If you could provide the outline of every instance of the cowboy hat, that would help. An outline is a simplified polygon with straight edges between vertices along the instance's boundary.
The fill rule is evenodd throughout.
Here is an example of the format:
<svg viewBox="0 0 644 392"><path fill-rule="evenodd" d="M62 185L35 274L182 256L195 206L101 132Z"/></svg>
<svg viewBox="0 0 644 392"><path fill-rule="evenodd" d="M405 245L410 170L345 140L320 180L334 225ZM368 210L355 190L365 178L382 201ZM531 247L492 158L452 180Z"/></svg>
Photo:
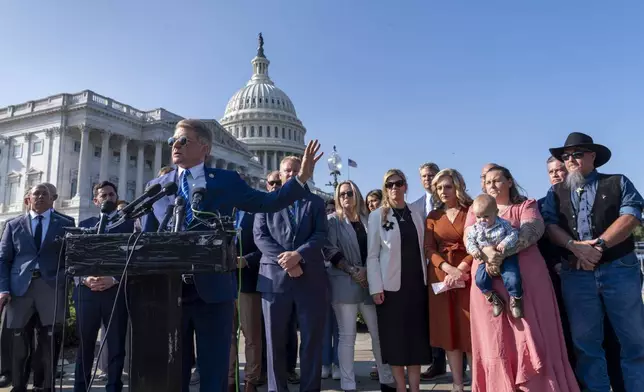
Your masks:
<svg viewBox="0 0 644 392"><path fill-rule="evenodd" d="M594 143L592 137L582 133L574 132L569 134L563 147L551 148L549 150L552 156L561 161L563 161L561 157L565 150L577 147L593 152L596 154L594 165L596 168L601 166L608 162L611 157L611 151L606 147L602 145Z"/></svg>

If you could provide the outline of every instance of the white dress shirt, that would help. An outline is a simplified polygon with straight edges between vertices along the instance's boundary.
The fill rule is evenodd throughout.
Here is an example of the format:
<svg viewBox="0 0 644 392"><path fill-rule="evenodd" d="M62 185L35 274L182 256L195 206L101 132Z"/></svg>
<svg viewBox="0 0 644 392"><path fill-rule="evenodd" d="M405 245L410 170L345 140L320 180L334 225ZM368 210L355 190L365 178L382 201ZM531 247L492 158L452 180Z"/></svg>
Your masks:
<svg viewBox="0 0 644 392"><path fill-rule="evenodd" d="M425 216L427 217L432 210L433 212L433 203L432 194L428 192L427 192L425 196Z"/></svg>
<svg viewBox="0 0 644 392"><path fill-rule="evenodd" d="M186 170L190 170L190 174L187 179L188 184L191 191L188 197L191 197L192 193L194 189L199 187L206 188L206 181L204 169L204 164L199 164L191 168L186 169L178 167L177 171L179 188L181 189L181 185L183 182L183 177ZM187 203L190 203L190 200L186 200Z"/></svg>

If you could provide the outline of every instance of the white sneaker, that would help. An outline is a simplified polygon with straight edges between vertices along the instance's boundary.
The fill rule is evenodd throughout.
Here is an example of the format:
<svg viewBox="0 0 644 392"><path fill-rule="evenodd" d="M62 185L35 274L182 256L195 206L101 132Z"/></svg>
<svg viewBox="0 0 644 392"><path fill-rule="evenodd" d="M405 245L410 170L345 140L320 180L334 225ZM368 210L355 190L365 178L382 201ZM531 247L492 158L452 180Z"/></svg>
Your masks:
<svg viewBox="0 0 644 392"><path fill-rule="evenodd" d="M324 365L323 367L322 365L321 378L324 379L328 379L330 376L331 371L329 366Z"/></svg>
<svg viewBox="0 0 644 392"><path fill-rule="evenodd" d="M332 365L332 379L335 380L340 380L341 378L341 373L339 367L335 365Z"/></svg>

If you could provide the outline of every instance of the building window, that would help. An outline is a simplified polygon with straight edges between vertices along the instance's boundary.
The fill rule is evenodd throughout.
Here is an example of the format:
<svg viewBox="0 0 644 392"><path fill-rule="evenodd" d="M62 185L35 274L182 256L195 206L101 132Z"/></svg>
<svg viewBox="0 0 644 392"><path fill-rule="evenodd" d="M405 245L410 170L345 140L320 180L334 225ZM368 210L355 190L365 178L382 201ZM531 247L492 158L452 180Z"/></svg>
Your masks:
<svg viewBox="0 0 644 392"><path fill-rule="evenodd" d="M247 130L245 126L244 125L242 132L242 137L245 138L246 138L247 132Z"/></svg>
<svg viewBox="0 0 644 392"><path fill-rule="evenodd" d="M240 136L239 133L239 128L237 127L235 127L235 130L234 135L236 138Z"/></svg>
<svg viewBox="0 0 644 392"><path fill-rule="evenodd" d="M279 132L279 131L278 127L275 127L274 132L274 137L277 138L278 138Z"/></svg>
<svg viewBox="0 0 644 392"><path fill-rule="evenodd" d="M73 148L74 152L80 152L81 148L81 142L79 141L74 141L74 145Z"/></svg>
<svg viewBox="0 0 644 392"><path fill-rule="evenodd" d="M135 183L130 181L130 182L127 183L127 186L126 199L124 200L131 201L135 199Z"/></svg>
<svg viewBox="0 0 644 392"><path fill-rule="evenodd" d="M250 135L250 137L255 137L255 133L254 126L251 126Z"/></svg>
<svg viewBox="0 0 644 392"><path fill-rule="evenodd" d="M258 131L258 135L259 137L263 137L263 130L262 126L259 126Z"/></svg>
<svg viewBox="0 0 644 392"><path fill-rule="evenodd" d="M11 179L9 185L9 200L10 204L13 204L20 203L21 199L21 195L19 193L19 189L20 181L19 177L17 178Z"/></svg>
<svg viewBox="0 0 644 392"><path fill-rule="evenodd" d="M70 192L70 196L68 197L72 198L76 195L77 191L77 178L75 177L74 176L71 180Z"/></svg>
<svg viewBox="0 0 644 392"><path fill-rule="evenodd" d="M102 152L102 148L100 147L94 147L94 157L99 158L101 157Z"/></svg>
<svg viewBox="0 0 644 392"><path fill-rule="evenodd" d="M152 170L152 161L150 160L145 160L145 169L148 170Z"/></svg>
<svg viewBox="0 0 644 392"><path fill-rule="evenodd" d="M120 151L114 151L112 152L113 160L116 163L120 163Z"/></svg>
<svg viewBox="0 0 644 392"><path fill-rule="evenodd" d="M290 128L288 131L288 139L291 140L292 138L292 131Z"/></svg>
<svg viewBox="0 0 644 392"><path fill-rule="evenodd" d="M270 137L271 134L270 129L271 129L269 125L267 128L267 135L265 136Z"/></svg>
<svg viewBox="0 0 644 392"><path fill-rule="evenodd" d="M32 150L31 154L34 155L41 155L43 152L43 141L41 140L36 140L38 141L34 141L32 145Z"/></svg>
<svg viewBox="0 0 644 392"><path fill-rule="evenodd" d="M286 128L282 128L282 139L285 139L285 133L286 135L285 129Z"/></svg>
<svg viewBox="0 0 644 392"><path fill-rule="evenodd" d="M13 149L12 154L13 158L17 158L16 159L22 158L22 144L16 144L12 146Z"/></svg>
<svg viewBox="0 0 644 392"><path fill-rule="evenodd" d="M28 187L31 188L36 185L40 183L41 183L42 177L42 173L33 173L28 175L27 180Z"/></svg>
<svg viewBox="0 0 644 392"><path fill-rule="evenodd" d="M137 157L135 156L130 156L129 159L129 166L134 168L135 167L137 166Z"/></svg>

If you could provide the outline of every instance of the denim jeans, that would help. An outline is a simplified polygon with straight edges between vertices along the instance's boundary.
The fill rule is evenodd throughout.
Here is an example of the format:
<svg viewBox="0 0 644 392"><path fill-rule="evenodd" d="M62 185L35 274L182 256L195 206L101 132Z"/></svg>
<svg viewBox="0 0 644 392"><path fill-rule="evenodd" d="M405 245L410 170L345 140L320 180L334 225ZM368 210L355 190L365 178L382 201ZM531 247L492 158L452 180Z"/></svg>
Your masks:
<svg viewBox="0 0 644 392"><path fill-rule="evenodd" d="M608 317L621 345L621 364L626 390L630 392L641 391L644 383L644 306L641 293L642 285L639 263L634 253L608 263L598 265L594 271L576 270L564 265L561 272L562 292L570 323L571 333L577 358L576 372L585 390L596 392L610 392L610 382L607 373L606 355L602 346L604 338L604 316Z"/></svg>
<svg viewBox="0 0 644 392"><path fill-rule="evenodd" d="M338 356L338 349L339 333L337 321L335 314L330 305L329 306L325 327L325 331L323 345L323 355L322 364L325 366L330 366L334 363L337 367L339 363Z"/></svg>
<svg viewBox="0 0 644 392"><path fill-rule="evenodd" d="M522 285L517 255L513 255L504 259L504 260L500 268L502 281L510 296L517 298L521 298L523 294ZM484 294L492 291L492 281L493 277L488 274L485 268L485 263L480 263L477 269L475 277L475 282L477 286Z"/></svg>

